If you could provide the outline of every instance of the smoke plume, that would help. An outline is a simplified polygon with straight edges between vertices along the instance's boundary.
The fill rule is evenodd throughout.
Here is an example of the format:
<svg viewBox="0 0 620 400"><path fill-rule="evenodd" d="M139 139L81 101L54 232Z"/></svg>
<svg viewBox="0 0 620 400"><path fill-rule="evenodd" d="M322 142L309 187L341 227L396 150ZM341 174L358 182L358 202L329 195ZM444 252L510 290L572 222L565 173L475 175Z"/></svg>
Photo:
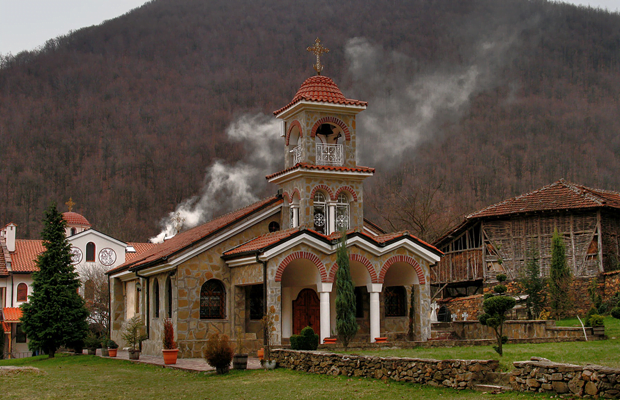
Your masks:
<svg viewBox="0 0 620 400"><path fill-rule="evenodd" d="M161 222L162 230L158 235L149 240L154 243L160 243L182 230L194 227L209 220L215 215L240 208L258 200L256 194L264 190L265 186L265 175L275 171L282 160L281 154L277 151L282 149L280 134L280 122L272 117L261 114L242 116L229 126L226 133L231 142L242 142L244 147L246 156L241 160L232 165L217 161L207 169L205 181L201 194L184 201Z"/></svg>

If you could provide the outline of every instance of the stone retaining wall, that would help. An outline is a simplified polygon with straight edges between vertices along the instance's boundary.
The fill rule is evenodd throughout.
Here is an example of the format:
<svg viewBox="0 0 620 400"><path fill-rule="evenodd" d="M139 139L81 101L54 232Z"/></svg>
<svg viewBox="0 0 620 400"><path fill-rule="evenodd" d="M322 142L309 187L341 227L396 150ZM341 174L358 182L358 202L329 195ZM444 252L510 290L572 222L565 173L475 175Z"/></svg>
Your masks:
<svg viewBox="0 0 620 400"><path fill-rule="evenodd" d="M513 362L515 368L511 373L510 382L514 390L538 392L554 392L560 394L599 396L605 398L620 398L620 369L615 369L594 365L582 366L569 364L555 363L545 359L533 357L532 361Z"/></svg>
<svg viewBox="0 0 620 400"><path fill-rule="evenodd" d="M456 389L473 388L473 384L487 382L490 377L498 372L500 363L496 360L437 360L427 359L363 356L309 351L273 350L272 354L279 366L291 369L320 374L333 375L339 375L380 379L386 379L453 388Z"/></svg>
<svg viewBox="0 0 620 400"><path fill-rule="evenodd" d="M568 340L584 340L584 330L580 327L557 327L554 320L510 320L505 322L504 327L504 333L510 341L518 340L537 339L547 339L548 342ZM490 328L482 325L477 321L456 321L449 323L432 323L432 329L445 330L451 331L455 339L466 340L495 339L494 331ZM589 340L594 340L602 338L594 335L592 328L586 327L585 329Z"/></svg>

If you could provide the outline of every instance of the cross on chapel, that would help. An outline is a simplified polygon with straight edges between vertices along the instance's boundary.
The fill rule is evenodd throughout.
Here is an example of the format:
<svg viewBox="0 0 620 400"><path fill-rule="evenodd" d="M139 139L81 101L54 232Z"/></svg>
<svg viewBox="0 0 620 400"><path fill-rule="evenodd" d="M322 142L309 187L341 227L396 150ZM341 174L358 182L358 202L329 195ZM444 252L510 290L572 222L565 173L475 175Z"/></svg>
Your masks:
<svg viewBox="0 0 620 400"><path fill-rule="evenodd" d="M313 66L318 75L321 75L322 69L323 71L323 66L320 59L321 54L330 52L329 51L329 49L321 45L319 38L317 37L313 46L308 46L307 51L311 52L316 55L316 62Z"/></svg>

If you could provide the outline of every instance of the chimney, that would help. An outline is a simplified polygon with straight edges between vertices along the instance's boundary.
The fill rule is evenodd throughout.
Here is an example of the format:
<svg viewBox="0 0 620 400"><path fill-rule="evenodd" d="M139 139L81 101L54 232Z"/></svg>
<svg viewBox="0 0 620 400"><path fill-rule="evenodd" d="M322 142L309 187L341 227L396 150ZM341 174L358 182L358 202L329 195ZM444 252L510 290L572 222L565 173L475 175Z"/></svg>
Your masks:
<svg viewBox="0 0 620 400"><path fill-rule="evenodd" d="M9 223L5 228L5 237L7 249L10 252L14 252L15 250L16 236L16 225L12 223Z"/></svg>

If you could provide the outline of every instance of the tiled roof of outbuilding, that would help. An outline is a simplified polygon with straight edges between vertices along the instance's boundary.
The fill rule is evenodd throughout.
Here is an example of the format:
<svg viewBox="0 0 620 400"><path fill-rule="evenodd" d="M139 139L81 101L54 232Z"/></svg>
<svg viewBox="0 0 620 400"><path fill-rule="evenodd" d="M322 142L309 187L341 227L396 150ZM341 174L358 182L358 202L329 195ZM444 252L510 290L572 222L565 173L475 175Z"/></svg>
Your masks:
<svg viewBox="0 0 620 400"><path fill-rule="evenodd" d="M291 102L281 109L274 111L274 115L277 115L301 101L323 102L346 105L359 106L367 106L368 102L346 98L332 79L325 76L319 76L312 76L304 81Z"/></svg>
<svg viewBox="0 0 620 400"><path fill-rule="evenodd" d="M605 207L620 208L620 193L609 191L589 188L584 186L571 183L561 179L559 181L532 192L521 195L487 207L481 210L471 214L466 217L468 219L517 214L532 212Z"/></svg>
<svg viewBox="0 0 620 400"><path fill-rule="evenodd" d="M17 322L21 319L22 315L22 311L21 308L17 307L6 307L8 308L3 308L3 320L6 322Z"/></svg>

